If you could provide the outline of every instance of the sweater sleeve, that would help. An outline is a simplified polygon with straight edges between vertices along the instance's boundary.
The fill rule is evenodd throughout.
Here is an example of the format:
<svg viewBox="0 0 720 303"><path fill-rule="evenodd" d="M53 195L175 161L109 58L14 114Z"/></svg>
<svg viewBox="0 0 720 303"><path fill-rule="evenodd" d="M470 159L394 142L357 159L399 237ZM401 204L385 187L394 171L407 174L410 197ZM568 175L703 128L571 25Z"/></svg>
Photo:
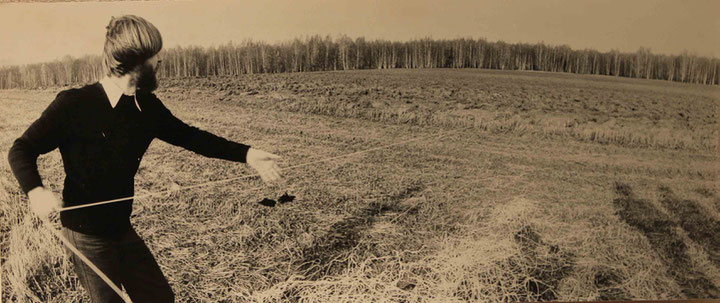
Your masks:
<svg viewBox="0 0 720 303"><path fill-rule="evenodd" d="M32 123L26 131L18 138L14 142L8 153L8 160L12 171L25 194L34 188L43 185L38 171L37 162L39 155L47 153L58 147L67 137L67 123L70 118L67 114L68 113L69 99L67 91L62 91L56 97L42 113L40 117Z"/></svg>
<svg viewBox="0 0 720 303"><path fill-rule="evenodd" d="M154 103L158 108L156 112L158 125L158 138L166 142L186 149L207 157L222 159L246 163L246 156L250 146L241 143L233 142L208 132L189 125L185 123L173 115L162 103L162 102L153 95L151 97L156 99Z"/></svg>

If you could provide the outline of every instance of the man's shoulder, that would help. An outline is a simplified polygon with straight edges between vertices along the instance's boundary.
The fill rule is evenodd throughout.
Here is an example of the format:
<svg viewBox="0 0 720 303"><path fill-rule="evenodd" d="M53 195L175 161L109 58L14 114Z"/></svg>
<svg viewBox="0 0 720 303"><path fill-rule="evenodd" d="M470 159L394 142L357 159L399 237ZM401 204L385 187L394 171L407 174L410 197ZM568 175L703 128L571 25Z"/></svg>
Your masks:
<svg viewBox="0 0 720 303"><path fill-rule="evenodd" d="M98 91L97 82L89 84L86 84L80 87L75 87L62 90L56 95L56 100L60 99L60 102L69 103L76 103L81 101L98 95Z"/></svg>
<svg viewBox="0 0 720 303"><path fill-rule="evenodd" d="M165 107L161 100L153 93L137 93L137 99L140 104L140 106L143 110L148 109L155 111L164 109Z"/></svg>
<svg viewBox="0 0 720 303"><path fill-rule="evenodd" d="M81 105L96 97L96 89L93 84L87 84L80 87L69 88L59 91L54 99L45 110L45 112L51 112L67 114L73 112L82 107Z"/></svg>

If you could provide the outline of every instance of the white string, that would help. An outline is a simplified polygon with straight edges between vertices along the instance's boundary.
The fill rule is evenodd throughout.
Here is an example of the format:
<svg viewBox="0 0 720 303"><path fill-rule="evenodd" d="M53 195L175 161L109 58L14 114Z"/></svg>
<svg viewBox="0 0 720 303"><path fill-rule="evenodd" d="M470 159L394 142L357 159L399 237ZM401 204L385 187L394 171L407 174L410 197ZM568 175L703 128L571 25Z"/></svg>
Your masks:
<svg viewBox="0 0 720 303"><path fill-rule="evenodd" d="M201 187L210 185L259 176L259 174L250 174L231 178L207 182L188 186L172 188L162 191L126 197L107 200L74 206L64 207L57 210L59 212L83 208L119 202L126 201L127 203L129 199L136 199L166 194L177 191ZM286 170L334 160L382 149L428 138L438 135L440 138L449 133L460 131L472 128L473 126L464 128L447 131L435 134L429 136L419 137L399 142L359 151L351 153L308 162L278 169L280 170Z"/></svg>

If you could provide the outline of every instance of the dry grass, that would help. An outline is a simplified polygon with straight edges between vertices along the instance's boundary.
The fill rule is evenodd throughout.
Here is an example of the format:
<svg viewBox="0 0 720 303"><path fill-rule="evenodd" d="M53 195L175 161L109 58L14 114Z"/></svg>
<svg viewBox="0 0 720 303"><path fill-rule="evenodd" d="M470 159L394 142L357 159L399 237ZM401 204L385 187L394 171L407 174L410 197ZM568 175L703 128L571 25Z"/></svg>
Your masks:
<svg viewBox="0 0 720 303"><path fill-rule="evenodd" d="M166 82L158 95L178 117L200 128L283 155L283 165L292 165L378 146L458 127L473 126L467 131L289 171L284 185L265 187L256 178L135 201L132 223L151 248L180 302L425 302L664 299L718 296L711 292L720 285L720 269L716 263L714 233L688 222L700 218L707 227L720 222L720 201L716 187L718 172L714 169L716 121L707 115L717 102L712 96L718 89L653 81L625 80L532 73L436 70L432 71L368 71L248 76L238 79L182 79ZM60 244L29 215L26 205L6 162L0 163L0 213L3 301L75 302L84 297ZM137 194L232 177L250 172L244 165L205 158L158 141L149 148L136 178ZM1 91L0 144L6 150L58 91ZM47 183L57 187L64 177L58 152L41 157L39 165ZM271 209L255 203L265 197L276 198L286 191L298 199ZM643 229L647 222L665 222L664 228ZM632 196L616 189L618 181L632 190ZM677 246L669 246L661 239L671 239Z"/></svg>

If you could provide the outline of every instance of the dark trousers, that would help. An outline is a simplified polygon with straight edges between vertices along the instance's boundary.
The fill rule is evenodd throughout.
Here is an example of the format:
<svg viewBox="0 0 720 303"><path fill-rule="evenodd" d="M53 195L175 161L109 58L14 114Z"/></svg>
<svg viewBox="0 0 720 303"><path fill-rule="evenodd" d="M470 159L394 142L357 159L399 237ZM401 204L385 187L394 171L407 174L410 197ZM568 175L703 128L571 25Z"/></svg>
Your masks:
<svg viewBox="0 0 720 303"><path fill-rule="evenodd" d="M123 286L134 303L151 302L174 302L174 294L153 256L143 240L139 237L133 228L119 238L110 238L80 233L63 227L63 235L81 252L90 260L119 287ZM113 289L76 255L66 248L66 252L70 255L76 273L82 285L87 291L93 303L124 302L113 290Z"/></svg>

